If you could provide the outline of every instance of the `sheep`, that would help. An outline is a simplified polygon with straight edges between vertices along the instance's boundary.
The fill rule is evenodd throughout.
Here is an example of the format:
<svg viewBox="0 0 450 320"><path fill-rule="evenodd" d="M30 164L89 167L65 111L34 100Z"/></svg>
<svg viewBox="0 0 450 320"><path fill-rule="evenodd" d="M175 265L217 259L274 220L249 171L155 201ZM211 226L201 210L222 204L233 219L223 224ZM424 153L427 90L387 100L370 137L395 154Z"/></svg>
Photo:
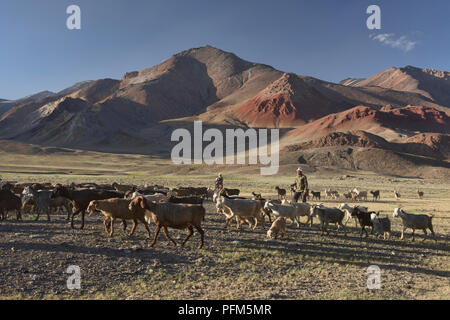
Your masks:
<svg viewBox="0 0 450 320"><path fill-rule="evenodd" d="M264 214L262 202L258 200L242 199L232 199L222 196L218 200L218 208L224 209L224 207L228 208L231 213L230 219L235 216L238 216L247 219L251 217L256 219L253 229L254 231L260 222L262 229L265 229L263 216Z"/></svg>
<svg viewBox="0 0 450 320"><path fill-rule="evenodd" d="M373 197L373 201L380 200L380 191L378 190L374 191L370 191L370 193L371 193Z"/></svg>
<svg viewBox="0 0 450 320"><path fill-rule="evenodd" d="M395 208L393 214L393 218L400 217L402 220L403 226L402 230L401 239L402 241L404 238L404 233L408 227L409 228L412 229L412 241L416 240L415 239L415 229L422 229L426 237L428 235L426 229L430 229L435 241L437 242L436 236L433 229L432 222L433 215L419 214L415 214L407 213L400 208ZM423 240L424 242L426 238L425 236Z"/></svg>
<svg viewBox="0 0 450 320"><path fill-rule="evenodd" d="M419 190L418 188L417 193L419 199L423 199L424 193L423 191L419 191Z"/></svg>
<svg viewBox="0 0 450 320"><path fill-rule="evenodd" d="M278 217L273 223L267 233L267 237L273 239L277 239L279 233L282 239L285 235L286 231L286 217Z"/></svg>
<svg viewBox="0 0 450 320"><path fill-rule="evenodd" d="M401 195L400 194L398 191L394 190L394 196L396 200L400 200Z"/></svg>
<svg viewBox="0 0 450 320"><path fill-rule="evenodd" d="M311 191L312 196L312 200L316 200L320 201L321 199L321 192L317 192Z"/></svg>
<svg viewBox="0 0 450 320"><path fill-rule="evenodd" d="M391 223L389 219L390 218L381 218L379 217L379 213L373 213L375 212L371 213L370 218L373 224L373 228L375 233L378 237L382 235L383 235L384 240L386 240L386 234L388 240L390 237L391 227Z"/></svg>
<svg viewBox="0 0 450 320"><path fill-rule="evenodd" d="M323 236L325 231L329 236L328 225L330 223L338 223L337 233L341 226L346 237L346 231L345 227L342 223L343 218L344 220L345 213L337 208L329 208L318 205L312 205L310 209L310 213L311 217L318 216L320 223L322 232L320 236Z"/></svg>
<svg viewBox="0 0 450 320"><path fill-rule="evenodd" d="M201 236L200 244L198 248L201 249L204 243L204 232L200 225L204 219L206 212L204 207L199 205L191 205L167 203L157 203L148 201L142 197L138 197L131 201L128 208L133 212L139 211L138 207L147 210L146 215L146 219L148 220L152 219L156 226L156 229L153 241L150 245L152 248L155 244L161 228L163 228L163 231L167 239L176 247L177 243L169 236L167 227L173 228L181 230L188 229L188 234L182 243L183 247L194 232L194 227L197 229Z"/></svg>
<svg viewBox="0 0 450 320"><path fill-rule="evenodd" d="M6 220L8 211L12 211L12 210L16 211L16 219L18 220L22 220L21 211L22 206L21 199L8 189L3 189L5 190L0 190L0 220Z"/></svg>
<svg viewBox="0 0 450 320"><path fill-rule="evenodd" d="M133 225L129 236L132 237L138 224L138 220L143 223L146 229L148 234L148 238L151 238L149 226L145 219L145 214L137 212L132 212L129 208L130 200L118 198L110 198L112 199L98 200L94 200L89 203L87 210L91 214L96 211L100 211L105 217L104 223L105 231L111 238L114 233L114 223L116 219L127 220L133 220ZM110 229L108 232L108 224Z"/></svg>
<svg viewBox="0 0 450 320"><path fill-rule="evenodd" d="M284 198L285 200L286 196L286 190L284 189L279 188L279 186L276 186L275 189L276 190L278 195L278 199L282 199Z"/></svg>
<svg viewBox="0 0 450 320"><path fill-rule="evenodd" d="M85 212L90 202L94 200L101 200L113 198L123 198L125 194L121 192L102 190L93 190L89 189L75 190L64 187L60 185L55 188L51 194L50 198L63 197L68 199L71 201L74 208L75 209L71 217L71 228L74 229L74 217L81 213L81 224L80 229L84 229L84 222Z"/></svg>
<svg viewBox="0 0 450 320"><path fill-rule="evenodd" d="M368 233L365 229L366 225L372 227L372 233L373 231L373 224L371 218L371 214L375 212L365 212L358 209L358 207L355 207L351 213L352 217L356 217L358 220L360 224L361 228L360 236L362 239L362 235L364 231L366 235L366 239L368 237Z"/></svg>
<svg viewBox="0 0 450 320"><path fill-rule="evenodd" d="M294 223L296 223L298 228L300 227L300 222L299 218L302 216L308 216L307 224L310 220L312 226L312 221L309 213L310 211L310 205L305 203L297 204L293 205L289 204L288 205L278 204L273 203L273 201L266 201L264 208L272 210L272 211L276 216L280 216L288 218Z"/></svg>
<svg viewBox="0 0 450 320"><path fill-rule="evenodd" d="M357 208L362 212L368 212L368 208L363 206L349 206L348 204L342 203L341 203L339 207L339 209L345 211L346 213L346 220L344 224L346 226L348 222L351 218L353 218L355 222L355 227L358 227L358 219L354 216L351 214L354 209Z"/></svg>

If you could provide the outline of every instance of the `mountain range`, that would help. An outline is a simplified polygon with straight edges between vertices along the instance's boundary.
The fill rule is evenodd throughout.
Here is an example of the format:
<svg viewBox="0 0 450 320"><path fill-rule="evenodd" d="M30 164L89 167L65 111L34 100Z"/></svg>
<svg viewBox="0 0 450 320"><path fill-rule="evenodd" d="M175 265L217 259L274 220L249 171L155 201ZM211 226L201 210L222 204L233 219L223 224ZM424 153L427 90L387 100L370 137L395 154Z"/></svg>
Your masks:
<svg viewBox="0 0 450 320"><path fill-rule="evenodd" d="M120 80L108 79L81 82L57 93L47 91L15 101L0 101L0 139L47 146L103 151L153 154L158 153L168 155L170 148L170 134L174 128L183 127L190 128L194 120L202 120L206 125L224 128L231 127L282 128L281 145L287 148L325 137L333 138L332 132L348 133L356 131L368 135L374 135L388 142L376 144L377 148L398 152L411 152L415 148L403 149L392 146L424 133L428 137L414 142L426 145L432 140L430 135L438 134L444 146L448 143L450 102L450 72L411 67L391 68L366 79L349 78L337 84L306 76L277 70L267 65L245 61L234 54L209 46L182 51L160 64L144 70L127 72ZM434 158L445 161L448 153L437 150ZM356 143L357 139L345 139L349 144ZM424 156L423 151L415 154Z"/></svg>

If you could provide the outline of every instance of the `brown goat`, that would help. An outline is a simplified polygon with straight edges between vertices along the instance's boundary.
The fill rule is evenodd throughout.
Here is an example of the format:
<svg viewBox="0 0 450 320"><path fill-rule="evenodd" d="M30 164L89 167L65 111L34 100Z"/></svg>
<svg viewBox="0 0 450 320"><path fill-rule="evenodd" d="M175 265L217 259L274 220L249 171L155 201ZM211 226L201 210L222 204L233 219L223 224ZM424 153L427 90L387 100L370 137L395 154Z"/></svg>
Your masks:
<svg viewBox="0 0 450 320"><path fill-rule="evenodd" d="M201 235L201 239L199 249L203 247L204 237L204 232L201 227L201 224L205 216L206 212L203 206L199 205L192 205L168 203L157 203L146 201L146 199L140 196L130 202L129 208L133 212L139 211L138 207L147 210L146 217L147 219L151 218L156 226L155 236L149 247L153 247L155 244L161 228L163 228L163 231L167 239L175 246L178 244L168 235L168 227L181 230L188 229L188 234L182 244L183 247L194 232L193 228L195 227Z"/></svg>
<svg viewBox="0 0 450 320"><path fill-rule="evenodd" d="M21 209L22 205L21 203L21 199L14 194L9 190L0 190L0 219L2 220L6 220L8 211L16 210L17 214L17 220L21 220L22 219L21 214Z"/></svg>
<svg viewBox="0 0 450 320"><path fill-rule="evenodd" d="M105 217L104 224L105 230L112 238L114 231L114 223L116 219L129 220L133 220L133 225L130 235L131 237L134 233L138 223L138 220L143 223L147 231L149 239L150 237L150 230L147 223L145 219L145 213L132 211L129 208L130 201L126 199L116 198L101 200L94 200L89 203L87 210L90 212L100 211ZM108 231L108 224L110 229Z"/></svg>
<svg viewBox="0 0 450 320"><path fill-rule="evenodd" d="M283 238L286 232L286 217L278 217L273 223L267 233L267 237L270 238L277 239L277 238L280 233L281 237L282 238Z"/></svg>

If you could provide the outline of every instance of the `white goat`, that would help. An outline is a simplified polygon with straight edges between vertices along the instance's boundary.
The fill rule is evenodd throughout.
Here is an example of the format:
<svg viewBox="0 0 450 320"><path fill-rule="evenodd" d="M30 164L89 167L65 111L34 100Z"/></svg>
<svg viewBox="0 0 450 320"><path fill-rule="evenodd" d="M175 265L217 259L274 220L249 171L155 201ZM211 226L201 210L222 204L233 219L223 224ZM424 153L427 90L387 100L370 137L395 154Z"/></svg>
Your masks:
<svg viewBox="0 0 450 320"><path fill-rule="evenodd" d="M246 199L230 199L223 196L217 197L217 209L221 209L225 212L225 208L228 208L231 215L226 219L230 220L235 216L240 216L244 220L252 218L255 218L256 220L253 230L255 230L259 222L264 230L265 229L264 222L264 213L262 203L261 201ZM242 221L242 219L239 220Z"/></svg>
<svg viewBox="0 0 450 320"><path fill-rule="evenodd" d="M321 235L322 237L325 231L328 235L329 233L327 228L329 223L333 223L338 224L337 232L342 227L345 236L346 234L345 226L342 223L343 217L344 219L345 213L337 208L328 208L321 205L311 205L310 211L311 217L318 216L320 223L322 232Z"/></svg>
<svg viewBox="0 0 450 320"><path fill-rule="evenodd" d="M402 220L403 226L402 230L401 239L404 240L404 233L408 227L409 228L412 229L412 239L414 242L415 238L414 237L415 229L422 229L426 237L427 233L426 229L430 229L435 241L437 241L435 234L433 229L432 222L433 215L419 214L415 214L407 213L400 208L395 208L393 214L393 218L400 217ZM426 238L425 236L423 242Z"/></svg>
<svg viewBox="0 0 450 320"><path fill-rule="evenodd" d="M308 216L307 224L311 221L312 226L312 220L310 214L310 205L306 203L289 204L285 205L281 204L276 204L270 201L266 201L264 208L269 209L273 212L275 216L280 217L284 217L289 218L292 222L297 224L297 227L300 227L300 216Z"/></svg>
<svg viewBox="0 0 450 320"><path fill-rule="evenodd" d="M371 213L370 217L373 225L374 231L377 236L383 235L383 237L386 241L386 234L388 240L390 237L391 227L391 223L389 219L390 218L381 218L379 217L379 213Z"/></svg>

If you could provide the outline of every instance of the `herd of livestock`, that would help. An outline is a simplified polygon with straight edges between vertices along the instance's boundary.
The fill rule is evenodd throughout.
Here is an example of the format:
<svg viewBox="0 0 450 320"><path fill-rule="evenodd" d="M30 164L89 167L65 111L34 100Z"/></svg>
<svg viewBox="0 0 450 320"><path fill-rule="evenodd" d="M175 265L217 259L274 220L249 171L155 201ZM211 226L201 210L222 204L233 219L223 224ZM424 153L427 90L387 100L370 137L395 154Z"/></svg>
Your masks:
<svg viewBox="0 0 450 320"><path fill-rule="evenodd" d="M337 232L342 228L345 236L347 222L354 218L356 226L360 226L360 237L369 235L365 227L371 227L371 232L378 237L390 238L391 223L388 217L380 217L378 212L369 211L367 207L358 205L353 206L343 203L336 207L328 207L322 204L292 203L287 200L286 190L276 187L278 199L264 199L261 194L252 193L252 198L239 197L240 190L225 188L219 191L203 187L184 187L171 189L156 185L139 187L132 185L122 185L115 183L108 185L89 184L53 185L49 183L41 184L21 184L2 181L0 189L0 220L6 220L9 212L16 212L17 219L21 220L22 212L36 213L36 220L44 213L50 221L50 214L64 209L67 213L67 218L74 229L74 217L81 215L81 230L84 226L85 214L99 212L104 215L104 228L106 233L113 237L115 220L121 221L125 231L129 220L133 223L130 236L134 234L137 224L143 223L150 239L151 235L149 225L152 221L157 226L150 247L154 246L161 228L169 241L176 247L176 243L169 235L168 228L187 229L188 233L182 244L184 245L196 228L201 237L199 248L203 247L204 235L202 223L205 219L206 211L203 205L204 201L210 200L215 204L217 212L225 216L227 228L234 220L238 229L246 222L253 231L259 224L264 230L266 217L271 226L267 234L268 238L284 237L286 230L287 219L300 228L300 217L307 217L306 226L312 227L314 218L318 218L322 235L329 234L328 224L337 224ZM423 230L426 236L428 228L436 241L432 223L432 215L407 213L401 208L395 208L392 216L401 218L403 224L401 240L406 229L412 229L413 242L415 230ZM336 200L340 198L339 192L328 189L323 193L310 191L306 199L320 201L323 197ZM355 201L366 200L369 192L355 189L343 194L346 199ZM380 190L370 191L374 201L380 200ZM417 189L418 198L422 198L425 194ZM394 191L395 198L399 199L400 195L398 191Z"/></svg>

